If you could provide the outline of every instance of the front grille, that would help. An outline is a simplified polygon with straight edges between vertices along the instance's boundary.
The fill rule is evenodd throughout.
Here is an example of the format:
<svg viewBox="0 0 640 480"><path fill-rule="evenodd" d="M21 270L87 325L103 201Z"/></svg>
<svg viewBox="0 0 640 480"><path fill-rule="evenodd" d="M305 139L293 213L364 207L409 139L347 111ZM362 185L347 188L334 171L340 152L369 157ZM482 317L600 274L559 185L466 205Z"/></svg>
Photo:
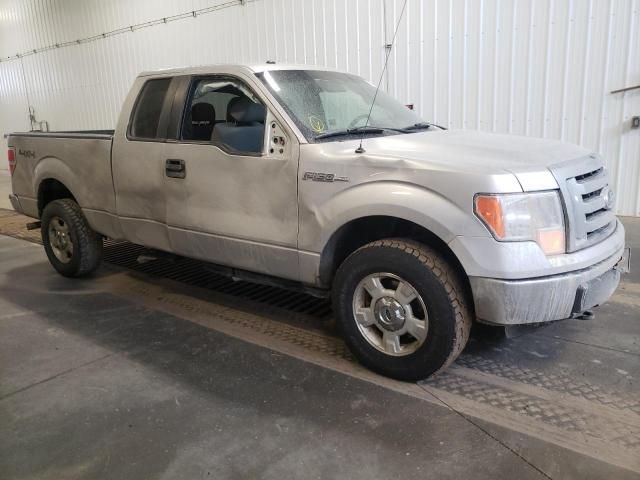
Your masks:
<svg viewBox="0 0 640 480"><path fill-rule="evenodd" d="M593 220L597 217L601 215L605 214L609 211L605 208L601 208L593 212L587 213L585 215L587 222L589 222Z"/></svg>
<svg viewBox="0 0 640 480"><path fill-rule="evenodd" d="M601 187L600 189L594 190L594 191L587 194L583 194L582 197L583 201L589 201L593 199L595 199L600 196L603 190Z"/></svg>
<svg viewBox="0 0 640 480"><path fill-rule="evenodd" d="M595 156L590 156L582 160L572 161L551 169L559 185L565 205L567 217L567 251L572 252L585 248L601 241L610 235L616 227L616 217L607 202L609 192L608 175L600 160Z"/></svg>
<svg viewBox="0 0 640 480"><path fill-rule="evenodd" d="M576 182L581 183L583 183L587 181L591 178L595 176L597 176L603 173L604 169L605 168L601 167L593 171L589 172L588 172L584 174L578 175L575 177Z"/></svg>
<svg viewBox="0 0 640 480"><path fill-rule="evenodd" d="M604 226L591 232L587 233L587 238L588 240L592 240L595 238L602 238L603 235L605 235L609 228L609 224L608 224Z"/></svg>

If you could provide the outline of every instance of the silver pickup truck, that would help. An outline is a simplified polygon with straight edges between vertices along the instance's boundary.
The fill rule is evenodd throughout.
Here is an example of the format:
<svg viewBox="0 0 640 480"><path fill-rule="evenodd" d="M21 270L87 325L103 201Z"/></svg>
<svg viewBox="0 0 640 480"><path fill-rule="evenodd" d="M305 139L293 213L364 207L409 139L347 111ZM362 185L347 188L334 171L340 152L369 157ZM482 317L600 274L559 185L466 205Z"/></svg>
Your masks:
<svg viewBox="0 0 640 480"><path fill-rule="evenodd" d="M43 243L50 262L60 274L74 278L94 271L100 262L103 238L122 239L160 250L212 262L237 277L272 282L332 297L335 315L350 349L363 364L385 375L404 380L422 379L448 366L465 347L473 320L496 325L534 324L577 317L607 300L617 287L626 259L624 228L612 211L614 198L601 157L591 151L555 141L464 131L451 131L423 121L413 111L380 91L374 101L375 88L358 76L324 69L267 64L256 66L215 66L142 73L136 80L122 108L116 130L48 133L15 133L8 137L13 193L10 198L15 210L40 220Z"/></svg>

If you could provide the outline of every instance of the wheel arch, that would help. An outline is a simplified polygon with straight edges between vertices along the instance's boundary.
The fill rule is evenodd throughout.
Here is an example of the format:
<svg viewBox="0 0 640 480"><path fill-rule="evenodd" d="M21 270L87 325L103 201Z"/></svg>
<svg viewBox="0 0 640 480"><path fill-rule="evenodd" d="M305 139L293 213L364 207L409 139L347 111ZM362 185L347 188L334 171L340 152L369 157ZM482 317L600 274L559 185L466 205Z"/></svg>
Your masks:
<svg viewBox="0 0 640 480"><path fill-rule="evenodd" d="M67 198L69 198L77 202L76 198L68 187L64 183L57 179L52 177L48 177L41 180L38 185L37 192L37 198L38 214L40 218L45 207L52 201Z"/></svg>
<svg viewBox="0 0 640 480"><path fill-rule="evenodd" d="M321 284L330 287L336 272L340 265L348 256L359 248L371 242L389 238L402 238L416 241L433 249L439 253L449 262L459 275L469 294L471 289L468 276L461 262L444 240L430 230L414 222L399 217L383 215L372 215L353 219L339 227L331 236L321 252L319 267L319 276Z"/></svg>
<svg viewBox="0 0 640 480"><path fill-rule="evenodd" d="M54 200L65 198L70 198L78 203L82 200L77 196L80 185L77 176L65 162L54 156L47 156L38 161L34 169L33 178L33 191L35 192L37 201L38 215L41 216L43 211L47 204Z"/></svg>

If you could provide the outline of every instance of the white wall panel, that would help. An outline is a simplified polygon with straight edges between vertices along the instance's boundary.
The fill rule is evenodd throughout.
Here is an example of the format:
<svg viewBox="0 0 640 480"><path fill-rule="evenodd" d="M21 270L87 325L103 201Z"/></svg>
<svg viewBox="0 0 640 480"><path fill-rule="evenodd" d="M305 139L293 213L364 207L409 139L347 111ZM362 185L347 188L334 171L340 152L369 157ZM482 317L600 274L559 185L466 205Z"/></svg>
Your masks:
<svg viewBox="0 0 640 480"><path fill-rule="evenodd" d="M547 137L577 143L601 153L605 158L618 194L617 210L623 214L640 215L640 131L630 129L631 116L640 114L640 91L611 95L610 90L640 84L640 0L409 0L382 86L404 103L413 103L425 119L453 128L466 128ZM38 120L47 120L53 129L113 128L122 101L134 77L143 70L198 64L276 61L324 65L357 73L376 84L384 62L385 50L401 12L403 0L248 0L243 6L222 0L0 0L0 133L29 128L28 105L34 106ZM126 27L217 5L228 7L204 14L126 32ZM77 40L81 43L59 48L54 45ZM107 37L89 41L82 40L105 33ZM125 32L110 37L109 32L124 28ZM33 54L33 49L54 48ZM8 57L30 53L20 59Z"/></svg>

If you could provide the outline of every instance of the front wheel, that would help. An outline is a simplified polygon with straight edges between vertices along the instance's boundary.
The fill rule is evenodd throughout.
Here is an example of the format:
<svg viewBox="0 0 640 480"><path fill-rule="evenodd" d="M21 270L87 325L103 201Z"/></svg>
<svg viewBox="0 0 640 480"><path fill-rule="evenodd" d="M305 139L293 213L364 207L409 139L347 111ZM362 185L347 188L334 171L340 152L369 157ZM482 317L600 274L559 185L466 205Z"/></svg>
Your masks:
<svg viewBox="0 0 640 480"><path fill-rule="evenodd" d="M362 247L347 258L339 268L333 286L334 311L347 343L358 360L370 369L387 376L401 380L414 381L426 378L451 364L462 351L469 337L472 316L459 275L440 254L425 246L413 241L391 239L373 242Z"/></svg>
<svg viewBox="0 0 640 480"><path fill-rule="evenodd" d="M61 274L68 277L80 277L93 272L101 263L103 244L102 237L90 227L77 203L70 199L61 199L53 201L46 205L41 218L41 234L44 247L49 260L53 267Z"/></svg>

